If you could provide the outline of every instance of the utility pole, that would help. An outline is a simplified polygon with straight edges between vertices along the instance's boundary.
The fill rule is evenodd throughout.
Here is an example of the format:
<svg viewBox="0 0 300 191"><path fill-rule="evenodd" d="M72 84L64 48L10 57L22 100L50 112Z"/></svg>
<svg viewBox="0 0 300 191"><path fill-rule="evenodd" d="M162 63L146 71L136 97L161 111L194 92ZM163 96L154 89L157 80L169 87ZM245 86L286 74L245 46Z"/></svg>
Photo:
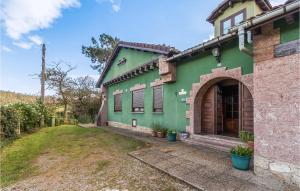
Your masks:
<svg viewBox="0 0 300 191"><path fill-rule="evenodd" d="M42 67L40 79L41 79L41 103L43 106L44 107L45 91L45 80L46 76L45 71L45 59L46 47L44 43L42 45ZM41 118L40 125L42 128L44 125L44 116L43 113ZM43 109L44 111L44 108Z"/></svg>

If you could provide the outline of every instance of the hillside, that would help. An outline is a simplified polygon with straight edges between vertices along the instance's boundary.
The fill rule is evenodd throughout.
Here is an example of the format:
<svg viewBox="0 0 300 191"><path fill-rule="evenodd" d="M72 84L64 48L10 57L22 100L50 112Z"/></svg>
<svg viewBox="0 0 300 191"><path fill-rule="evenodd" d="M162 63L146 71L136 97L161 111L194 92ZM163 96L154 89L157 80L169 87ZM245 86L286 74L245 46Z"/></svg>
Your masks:
<svg viewBox="0 0 300 191"><path fill-rule="evenodd" d="M20 93L13 92L0 90L0 105L3 105L13 103L31 103L35 102L38 97L39 96L33 95L32 95ZM53 97L48 97L47 95L46 100L46 102L51 102L53 99Z"/></svg>

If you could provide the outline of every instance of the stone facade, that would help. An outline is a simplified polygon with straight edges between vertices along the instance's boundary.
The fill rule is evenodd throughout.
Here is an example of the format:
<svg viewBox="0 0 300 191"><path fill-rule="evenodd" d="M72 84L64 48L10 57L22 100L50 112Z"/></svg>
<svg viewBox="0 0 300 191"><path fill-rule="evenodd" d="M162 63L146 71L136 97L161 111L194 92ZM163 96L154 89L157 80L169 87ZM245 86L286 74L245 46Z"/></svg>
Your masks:
<svg viewBox="0 0 300 191"><path fill-rule="evenodd" d="M287 182L297 184L300 188L300 87L300 66L299 62L300 54L298 53L282 57L275 58L274 53L274 49L280 42L280 33L279 29L273 29L273 24L269 24L262 27L261 34L254 37L254 115L255 150L254 159L255 174L263 176L270 176Z"/></svg>
<svg viewBox="0 0 300 191"><path fill-rule="evenodd" d="M146 84L135 84L134 86L130 88L130 91L140 90L141 89L145 89L146 88Z"/></svg>
<svg viewBox="0 0 300 191"><path fill-rule="evenodd" d="M103 86L102 85L100 92L102 99L101 105L97 116L98 116L96 121L96 125L101 126L106 126L107 124L108 115L107 117L108 110L107 95L107 89Z"/></svg>
<svg viewBox="0 0 300 191"><path fill-rule="evenodd" d="M169 82L173 82L176 81L176 66L173 64L166 61L165 58L161 57L163 58L159 58L159 73L163 82L165 83Z"/></svg>
<svg viewBox="0 0 300 191"><path fill-rule="evenodd" d="M152 130L149 128L141 126L133 127L130 125L118 122L110 121L108 121L108 125L113 127L124 128L122 129L127 129L135 131L144 133L151 134Z"/></svg>
<svg viewBox="0 0 300 191"><path fill-rule="evenodd" d="M187 100L187 104L189 104L191 109L186 112L186 118L190 119L190 124L186 127L186 131L192 134L196 133L200 133L201 127L201 115L199 115L201 108L201 103L203 95L207 92L208 88L212 86L214 84L225 79L234 79L244 84L248 89L253 96L253 78L252 74L242 75L242 71L240 67L238 68L228 70L224 67L220 68L212 69L212 73L206 75L202 75L200 78L200 82L192 84L192 89L190 92L190 96ZM198 128L196 131L196 127Z"/></svg>

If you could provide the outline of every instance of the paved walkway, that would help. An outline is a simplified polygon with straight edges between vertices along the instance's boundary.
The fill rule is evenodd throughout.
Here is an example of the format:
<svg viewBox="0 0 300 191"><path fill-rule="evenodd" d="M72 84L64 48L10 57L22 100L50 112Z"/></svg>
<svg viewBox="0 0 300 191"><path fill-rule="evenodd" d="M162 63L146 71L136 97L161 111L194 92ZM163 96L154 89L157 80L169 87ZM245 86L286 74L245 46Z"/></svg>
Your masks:
<svg viewBox="0 0 300 191"><path fill-rule="evenodd" d="M124 129L109 127L101 127L104 129L120 134L144 141L153 144L152 147L132 152L129 155L141 161L182 181L187 183L200 190L217 191L227 190L238 191L238 190L245 191L289 190L296 190L291 188L272 179L261 178L257 176L256 177L252 171L243 171L237 170L231 167L230 153L228 153L202 147L196 147L188 145L179 141L174 143L169 143L164 139L152 137L146 134L136 132Z"/></svg>

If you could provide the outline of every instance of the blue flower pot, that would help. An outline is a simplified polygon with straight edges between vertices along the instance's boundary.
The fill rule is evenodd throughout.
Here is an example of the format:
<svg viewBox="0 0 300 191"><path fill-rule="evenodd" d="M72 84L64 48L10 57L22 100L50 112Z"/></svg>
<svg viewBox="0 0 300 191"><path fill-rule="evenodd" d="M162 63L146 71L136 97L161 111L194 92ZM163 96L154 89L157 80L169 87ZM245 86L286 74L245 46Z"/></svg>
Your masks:
<svg viewBox="0 0 300 191"><path fill-rule="evenodd" d="M233 167L240 170L249 170L250 168L250 163L251 157L244 156L240 156L233 154L231 155L232 165Z"/></svg>
<svg viewBox="0 0 300 191"><path fill-rule="evenodd" d="M174 133L168 133L168 134L167 138L169 142L175 142L176 140L176 135L178 134Z"/></svg>

